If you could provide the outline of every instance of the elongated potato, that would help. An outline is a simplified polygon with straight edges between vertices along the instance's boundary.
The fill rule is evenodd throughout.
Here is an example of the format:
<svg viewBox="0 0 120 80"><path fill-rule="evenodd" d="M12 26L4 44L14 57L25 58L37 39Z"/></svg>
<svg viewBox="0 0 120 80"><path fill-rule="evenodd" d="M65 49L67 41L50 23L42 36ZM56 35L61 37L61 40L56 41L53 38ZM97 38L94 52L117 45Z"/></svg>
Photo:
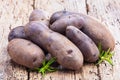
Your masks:
<svg viewBox="0 0 120 80"><path fill-rule="evenodd" d="M79 23L82 27L81 26L81 31L83 32L91 38L95 43L97 46L100 42L102 46L103 51L104 50L108 50L110 47L110 50L113 50L115 46L115 41L112 35L105 25L104 25L99 21L96 19L92 17L81 13L77 13L66 11L67 14L69 14L69 15L61 14L63 15L56 18L54 15L51 17L55 18L54 21L54 22L51 26L50 28L55 31L58 32L63 33L65 31L66 27L65 22L69 21L68 22L70 21L66 19L63 18L71 15L80 15L78 16L82 19L81 20L77 20L76 18L76 23ZM62 12L59 12L60 15ZM74 24L73 26L75 26ZM63 19L65 20L62 20Z"/></svg>
<svg viewBox="0 0 120 80"><path fill-rule="evenodd" d="M25 34L23 26L20 26L13 28L10 32L8 36L8 41L10 41L15 38L20 38L27 39L26 35Z"/></svg>
<svg viewBox="0 0 120 80"><path fill-rule="evenodd" d="M12 39L8 45L7 49L10 56L13 61L21 65L25 66L29 68L36 68L41 66L43 61L45 58L44 52L36 45L31 42L27 40L21 39L13 39L13 41Z"/></svg>
<svg viewBox="0 0 120 80"><path fill-rule="evenodd" d="M83 22L84 19L78 15L71 14L73 15L68 15L61 18L56 21L51 25L50 24L50 29L52 29L52 30L60 33L65 34L66 27L69 26L75 26L79 29L81 29L83 25L84 20Z"/></svg>
<svg viewBox="0 0 120 80"><path fill-rule="evenodd" d="M107 26L106 26L102 24L97 20L89 16L81 14L80 16L84 16L85 21L84 24L83 28L80 30L82 31L87 35L94 41L97 46L99 46L97 45L101 43L102 47L102 49L107 51L110 47L111 52L114 48L115 46L115 41L112 35L108 29Z"/></svg>
<svg viewBox="0 0 120 80"><path fill-rule="evenodd" d="M49 25L48 14L47 16L48 13L42 10L35 9L35 11L34 9L30 15L29 20L30 21L39 21L47 25L48 27Z"/></svg>
<svg viewBox="0 0 120 80"><path fill-rule="evenodd" d="M83 56L81 52L72 42L62 35L58 33L54 32L47 27L45 27L47 26L37 21L32 21L34 22L29 22L25 27L25 32L28 37L29 35L29 38L40 46L44 48L45 49L47 49L49 53L50 53L55 57L56 57L58 63L62 65L64 67L68 69L77 70L81 68L83 64Z"/></svg>
<svg viewBox="0 0 120 80"><path fill-rule="evenodd" d="M84 60L87 62L96 62L94 61L98 60L99 56L99 51L97 47L93 41L85 34L75 27L73 26L68 26L66 29L66 36L80 49L84 57Z"/></svg>

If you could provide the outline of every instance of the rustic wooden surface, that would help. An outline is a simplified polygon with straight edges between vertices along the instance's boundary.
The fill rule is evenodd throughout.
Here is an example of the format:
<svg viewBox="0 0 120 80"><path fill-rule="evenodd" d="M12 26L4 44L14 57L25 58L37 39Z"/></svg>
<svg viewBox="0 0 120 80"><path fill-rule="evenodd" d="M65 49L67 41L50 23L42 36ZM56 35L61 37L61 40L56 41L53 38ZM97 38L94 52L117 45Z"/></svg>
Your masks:
<svg viewBox="0 0 120 80"><path fill-rule="evenodd" d="M120 55L120 0L0 0L0 80L120 80ZM28 22L28 18L33 9L42 9L48 12L49 14L50 15L56 11L63 10L65 9L66 10L72 11L79 12L90 15L98 19L104 24L108 26L108 27L115 39L116 45L114 50L115 54L113 57L114 66L109 65L107 62L104 62L98 66L96 66L93 64L84 64L83 68L79 71L75 72L76 71L59 71L51 73L49 73L43 78L42 78L40 73L32 72L28 71L25 67L19 65L12 62L7 52L7 50L6 48L8 43L7 38L9 31L13 28L20 25L24 25Z"/></svg>

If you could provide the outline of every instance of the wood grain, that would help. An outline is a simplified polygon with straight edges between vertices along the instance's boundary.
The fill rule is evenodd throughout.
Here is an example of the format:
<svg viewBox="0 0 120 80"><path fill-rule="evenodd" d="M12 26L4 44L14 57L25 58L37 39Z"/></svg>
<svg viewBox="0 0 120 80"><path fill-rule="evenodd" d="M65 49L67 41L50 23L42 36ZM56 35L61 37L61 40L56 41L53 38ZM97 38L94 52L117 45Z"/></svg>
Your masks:
<svg viewBox="0 0 120 80"><path fill-rule="evenodd" d="M120 75L119 77L120 71L120 57L119 59L120 53L119 55L120 49L120 4L120 0L1 0L0 3L1 3L0 8L0 80L120 80ZM12 62L7 52L7 47L8 41L7 39L9 31L13 28L17 26L24 25L28 22L28 19L30 14L33 10L34 9L41 9L46 11L47 12L48 12L49 17L55 12L61 10L67 10L77 12L79 12L90 15L100 20L103 24L108 26L107 28L110 30L115 39L116 44L114 52L115 52L115 54L113 58L114 66L109 65L107 62L104 62L98 66L96 66L93 64L84 64L84 65L81 70L77 71L66 71L64 70L46 74L45 77L42 77L40 73L29 71L24 67Z"/></svg>

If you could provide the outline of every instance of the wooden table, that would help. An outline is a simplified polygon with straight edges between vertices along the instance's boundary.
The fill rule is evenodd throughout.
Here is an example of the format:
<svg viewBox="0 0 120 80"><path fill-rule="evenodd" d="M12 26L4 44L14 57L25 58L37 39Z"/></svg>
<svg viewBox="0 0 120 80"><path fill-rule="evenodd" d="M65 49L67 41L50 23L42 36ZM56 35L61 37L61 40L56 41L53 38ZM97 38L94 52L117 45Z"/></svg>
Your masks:
<svg viewBox="0 0 120 80"><path fill-rule="evenodd" d="M0 0L0 80L120 80L120 0ZM40 73L33 72L29 72L25 67L19 65L12 62L7 52L7 48L6 48L8 43L7 39L9 31L13 28L20 25L24 25L28 22L28 18L30 14L34 9L42 9L48 12L49 14L50 15L56 11L63 10L65 9L71 11L80 12L85 14L90 15L98 19L104 24L108 26L108 27L115 39L116 45L114 50L115 52L115 54L113 58L114 66L109 65L107 62L104 62L98 66L96 66L93 64L84 64L84 65L81 70L76 72L74 71L59 71L51 73L49 73L43 78L42 78Z"/></svg>

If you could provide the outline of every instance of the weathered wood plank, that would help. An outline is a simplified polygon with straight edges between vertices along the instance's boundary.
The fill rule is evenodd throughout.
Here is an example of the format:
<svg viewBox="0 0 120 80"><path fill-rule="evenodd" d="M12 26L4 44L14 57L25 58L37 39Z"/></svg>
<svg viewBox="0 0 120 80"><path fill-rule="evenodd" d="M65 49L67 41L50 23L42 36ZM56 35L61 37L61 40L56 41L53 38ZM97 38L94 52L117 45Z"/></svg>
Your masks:
<svg viewBox="0 0 120 80"><path fill-rule="evenodd" d="M84 64L84 65L81 71L75 73L75 80L99 80L99 76L97 66L94 65L96 64Z"/></svg>
<svg viewBox="0 0 120 80"><path fill-rule="evenodd" d="M23 67L16 64L12 62L11 61L11 60L7 52L7 48L8 40L7 41L8 34L10 30L11 29L17 26L25 24L28 20L29 11L30 12L31 12L33 8L31 6L33 2L28 0L1 0L0 3L1 3L0 6L0 80L27 80L28 78L28 71L27 73L26 68Z"/></svg>
<svg viewBox="0 0 120 80"><path fill-rule="evenodd" d="M89 15L91 15L101 20L102 23L108 26L109 31L110 30L114 37L116 42L115 51L114 49L115 53L115 54L113 58L114 65L113 67L107 63L105 62L99 65L99 69L100 79L103 80L119 80L120 78L119 74L120 72L120 66L119 68L120 62L120 57L119 59L120 53L119 55L120 49L120 36L119 38L120 32L120 0L88 0L87 3L88 3L89 13L88 11Z"/></svg>
<svg viewBox="0 0 120 80"><path fill-rule="evenodd" d="M36 9L41 9L46 11L49 12L49 16L50 15L56 11L63 10L67 10L72 11L85 13L86 15L86 7L85 0L51 0L53 1L49 0L44 0L46 1L42 0L35 0L34 4L35 2L34 7Z"/></svg>
<svg viewBox="0 0 120 80"><path fill-rule="evenodd" d="M64 9L69 11L80 12L86 14L87 14L86 5L86 1L84 0L51 0L53 1L49 0L35 0L34 8L37 9L41 9L47 11L49 14L50 15L55 12L60 10L64 10ZM97 68L98 67L92 64L85 64L83 68L79 71L73 72L75 71L63 72L65 71L60 71L47 74L43 79L44 80L99 80L98 72ZM39 73L34 72L30 72L30 80L33 80L42 79L41 74Z"/></svg>

